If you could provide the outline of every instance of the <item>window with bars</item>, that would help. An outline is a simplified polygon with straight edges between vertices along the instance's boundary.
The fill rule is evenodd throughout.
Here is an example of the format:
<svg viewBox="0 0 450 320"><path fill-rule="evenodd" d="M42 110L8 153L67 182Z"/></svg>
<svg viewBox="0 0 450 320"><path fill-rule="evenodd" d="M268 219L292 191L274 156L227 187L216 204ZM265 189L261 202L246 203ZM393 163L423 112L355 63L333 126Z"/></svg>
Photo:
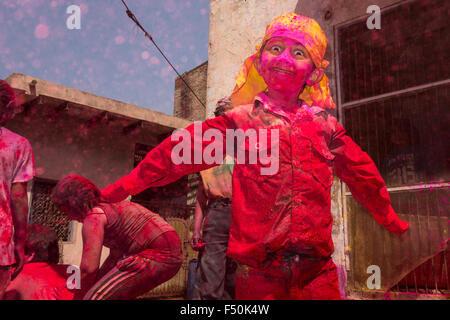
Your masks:
<svg viewBox="0 0 450 320"><path fill-rule="evenodd" d="M29 219L29 223L34 223L49 227L55 231L60 241L72 241L72 224L64 213L56 209L50 197L52 190L56 185L57 181L46 180L35 178L33 183L31 207Z"/></svg>
<svg viewBox="0 0 450 320"><path fill-rule="evenodd" d="M196 193L198 182L198 174L192 174L194 175L185 176L170 184L162 187L152 187L145 190L139 194L132 197L132 201L138 203L143 206L165 218L170 217L187 218L194 214ZM143 144L137 143L135 148L134 161L134 168L144 159L146 155L153 147Z"/></svg>
<svg viewBox="0 0 450 320"><path fill-rule="evenodd" d="M449 206L450 154L450 129L449 88L450 84L449 51L449 41L450 27L448 21L450 2L435 0L415 0L402 3L383 10L381 14L381 30L368 30L364 19L336 27L340 95L339 108L343 123L349 134L374 161L385 181L392 200L392 206L402 219L411 223L407 240L390 234L376 223L367 211L355 201L349 192L345 192L345 208L348 215L348 245L350 249L350 289L366 290L367 266L380 265L383 289L428 294L450 294L450 255L448 242L450 210Z"/></svg>

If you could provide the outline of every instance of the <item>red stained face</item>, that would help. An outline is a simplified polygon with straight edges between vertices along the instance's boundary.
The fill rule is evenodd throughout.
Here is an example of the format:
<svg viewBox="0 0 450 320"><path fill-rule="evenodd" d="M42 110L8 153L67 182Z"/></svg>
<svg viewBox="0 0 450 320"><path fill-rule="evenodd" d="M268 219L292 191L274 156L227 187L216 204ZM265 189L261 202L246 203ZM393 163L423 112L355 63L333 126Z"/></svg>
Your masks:
<svg viewBox="0 0 450 320"><path fill-rule="evenodd" d="M309 76L314 69L314 65L305 47L295 40L287 37L274 37L267 42L261 54L259 62L258 70L270 89L296 91L301 91Z"/></svg>

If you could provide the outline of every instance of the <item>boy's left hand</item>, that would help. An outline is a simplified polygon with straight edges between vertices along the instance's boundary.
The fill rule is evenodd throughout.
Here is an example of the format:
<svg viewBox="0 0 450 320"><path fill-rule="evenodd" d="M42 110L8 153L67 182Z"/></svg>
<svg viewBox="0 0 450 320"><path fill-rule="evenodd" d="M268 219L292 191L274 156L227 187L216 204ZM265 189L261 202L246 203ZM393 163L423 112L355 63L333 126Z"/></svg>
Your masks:
<svg viewBox="0 0 450 320"><path fill-rule="evenodd" d="M409 228L409 222L407 222L403 221L399 219L394 221L391 224L386 227L388 231L389 231L399 236L402 236Z"/></svg>

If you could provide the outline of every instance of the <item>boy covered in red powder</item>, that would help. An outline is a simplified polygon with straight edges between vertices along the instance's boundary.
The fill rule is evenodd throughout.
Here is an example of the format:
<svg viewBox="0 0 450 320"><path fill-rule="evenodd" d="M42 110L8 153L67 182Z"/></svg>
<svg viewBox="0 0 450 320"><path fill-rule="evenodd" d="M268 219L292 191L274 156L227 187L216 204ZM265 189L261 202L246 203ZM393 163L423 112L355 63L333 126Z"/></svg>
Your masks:
<svg viewBox="0 0 450 320"><path fill-rule="evenodd" d="M25 138L10 131L4 127L14 116L18 108L16 104L14 91L9 84L0 79L0 301L11 278L13 279L19 274L23 267L25 256L24 251L26 235L28 208L27 183L33 179L35 172L33 152L29 141ZM16 267L12 274L10 272L14 265Z"/></svg>
<svg viewBox="0 0 450 320"><path fill-rule="evenodd" d="M236 275L236 299L340 299L336 267L332 260L333 244L331 236L332 222L330 189L333 182L333 172L347 184L353 195L388 231L401 235L409 228L408 223L401 221L394 211L384 182L372 160L353 142L337 119L325 111L335 107L323 69L329 64L323 59L327 43L325 35L315 20L293 13L289 13L276 18L267 26L264 38L256 53L246 60L236 80L237 85L231 96L232 103L236 107L222 116L207 120L201 124L202 130L216 129L224 139L230 129L258 132L258 144L246 143L234 146L249 155L257 149L275 154L277 172L267 175L262 174L262 169L267 169L268 162L259 160L257 164L235 163L233 175L232 221L227 255L240 263ZM217 164L208 162L175 164L171 159L171 153L177 142L169 138L150 152L133 171L102 191L102 196L110 201L118 201L152 186L161 186L176 180L186 174L206 169ZM193 124L186 129L191 135L192 154L200 153L212 143L208 140L197 143ZM264 145L264 139L278 134L277 147Z"/></svg>

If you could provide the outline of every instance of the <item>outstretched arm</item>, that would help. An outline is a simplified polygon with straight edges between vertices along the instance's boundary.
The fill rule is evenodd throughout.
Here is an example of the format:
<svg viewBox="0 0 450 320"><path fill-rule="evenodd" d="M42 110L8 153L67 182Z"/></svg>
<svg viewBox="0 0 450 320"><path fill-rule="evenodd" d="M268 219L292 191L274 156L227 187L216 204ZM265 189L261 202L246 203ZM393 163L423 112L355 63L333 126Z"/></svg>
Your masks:
<svg viewBox="0 0 450 320"><path fill-rule="evenodd" d="M220 164L215 162L208 161L208 157L204 157L203 153L206 147L213 143L215 150L222 149L222 160L225 156L226 142L225 144L226 129L232 129L234 124L230 116L226 114L222 116L207 120L201 123L195 123L165 139L160 145L150 151L147 155L132 172L101 191L103 199L110 202L116 202L124 200L127 196L137 194L150 187L163 186L175 181L188 174L201 171ZM207 131L215 137L210 140L203 139L203 134Z"/></svg>
<svg viewBox="0 0 450 320"><path fill-rule="evenodd" d="M354 198L364 206L374 217L378 224L382 225L389 231L398 235L403 234L409 227L409 223L401 220L394 211L391 205L391 201L384 181L374 163L367 153L363 152L359 146L347 135L345 130L339 122L335 121L335 130L331 141L330 150L335 156L334 169L337 176L347 184Z"/></svg>

